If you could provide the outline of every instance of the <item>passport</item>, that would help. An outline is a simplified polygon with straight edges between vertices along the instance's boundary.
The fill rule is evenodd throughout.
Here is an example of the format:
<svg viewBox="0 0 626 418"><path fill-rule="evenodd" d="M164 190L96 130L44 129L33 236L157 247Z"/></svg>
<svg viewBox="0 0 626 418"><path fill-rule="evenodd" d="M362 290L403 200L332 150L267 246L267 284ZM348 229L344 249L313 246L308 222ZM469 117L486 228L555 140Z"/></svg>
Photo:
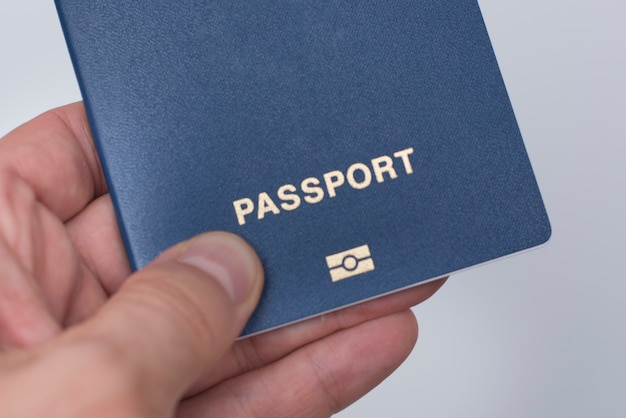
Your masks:
<svg viewBox="0 0 626 418"><path fill-rule="evenodd" d="M169 246L206 230L226 230L243 236L259 253L267 276L261 302L241 335L250 335L410 287L545 243L551 234L549 221L477 2L473 0L318 1L306 0L179 0L55 0L131 264L139 270Z"/></svg>

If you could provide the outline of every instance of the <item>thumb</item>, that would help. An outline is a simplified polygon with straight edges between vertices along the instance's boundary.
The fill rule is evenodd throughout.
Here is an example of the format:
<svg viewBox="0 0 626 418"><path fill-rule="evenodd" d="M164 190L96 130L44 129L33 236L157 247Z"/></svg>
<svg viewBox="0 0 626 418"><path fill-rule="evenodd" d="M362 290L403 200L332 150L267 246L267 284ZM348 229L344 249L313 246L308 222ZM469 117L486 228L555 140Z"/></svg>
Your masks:
<svg viewBox="0 0 626 418"><path fill-rule="evenodd" d="M101 309L94 317L73 329L67 336L74 340L100 343L110 351L104 357L113 358L111 362L124 376L124 380L141 392L137 394L139 401L151 404L150 409L172 408L200 377L211 369L233 344L258 302L263 282L263 269L255 252L245 241L234 235L222 232L211 232L194 238L169 249L148 266L131 276L122 287Z"/></svg>

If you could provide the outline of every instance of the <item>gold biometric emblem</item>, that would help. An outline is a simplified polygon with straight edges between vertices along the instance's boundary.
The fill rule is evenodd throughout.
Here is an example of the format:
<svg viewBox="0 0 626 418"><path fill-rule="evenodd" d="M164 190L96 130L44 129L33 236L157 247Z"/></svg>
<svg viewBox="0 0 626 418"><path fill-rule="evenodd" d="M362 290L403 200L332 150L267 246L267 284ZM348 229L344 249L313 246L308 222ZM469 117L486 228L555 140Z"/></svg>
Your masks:
<svg viewBox="0 0 626 418"><path fill-rule="evenodd" d="M330 255L326 257L326 262L329 269L332 281L335 282L362 274L368 272L373 271L375 268L370 249L368 245L364 245L335 254Z"/></svg>

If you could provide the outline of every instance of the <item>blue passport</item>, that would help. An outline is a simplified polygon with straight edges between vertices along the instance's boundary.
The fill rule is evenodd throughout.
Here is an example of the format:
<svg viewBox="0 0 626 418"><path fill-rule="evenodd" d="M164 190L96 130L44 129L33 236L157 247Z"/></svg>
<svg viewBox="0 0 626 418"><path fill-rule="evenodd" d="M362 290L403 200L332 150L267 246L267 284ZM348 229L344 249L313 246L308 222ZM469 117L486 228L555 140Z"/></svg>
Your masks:
<svg viewBox="0 0 626 418"><path fill-rule="evenodd" d="M544 243L550 237L550 224L476 0L397 0L386 2L367 0L179 0L55 0L132 266L139 269L172 244L207 230L229 230L246 238L260 254L267 277L262 300L242 335L252 334L393 292Z"/></svg>

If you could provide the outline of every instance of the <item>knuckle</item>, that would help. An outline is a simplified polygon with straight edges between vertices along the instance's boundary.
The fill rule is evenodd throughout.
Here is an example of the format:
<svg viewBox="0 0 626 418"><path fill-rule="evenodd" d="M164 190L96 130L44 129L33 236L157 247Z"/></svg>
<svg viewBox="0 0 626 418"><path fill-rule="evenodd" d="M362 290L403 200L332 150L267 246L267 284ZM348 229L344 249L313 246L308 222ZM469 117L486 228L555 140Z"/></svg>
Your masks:
<svg viewBox="0 0 626 418"><path fill-rule="evenodd" d="M176 330L181 334L193 336L189 341L198 345L190 348L204 352L207 346L214 343L225 335L228 327L232 322L232 310L226 302L211 287L211 283L204 277L199 276L192 270L181 272L180 266L161 266L162 271L145 272L140 281L150 281L149 286L143 286L138 282L134 293L138 297L144 298L141 304L155 316L160 318L161 324Z"/></svg>

